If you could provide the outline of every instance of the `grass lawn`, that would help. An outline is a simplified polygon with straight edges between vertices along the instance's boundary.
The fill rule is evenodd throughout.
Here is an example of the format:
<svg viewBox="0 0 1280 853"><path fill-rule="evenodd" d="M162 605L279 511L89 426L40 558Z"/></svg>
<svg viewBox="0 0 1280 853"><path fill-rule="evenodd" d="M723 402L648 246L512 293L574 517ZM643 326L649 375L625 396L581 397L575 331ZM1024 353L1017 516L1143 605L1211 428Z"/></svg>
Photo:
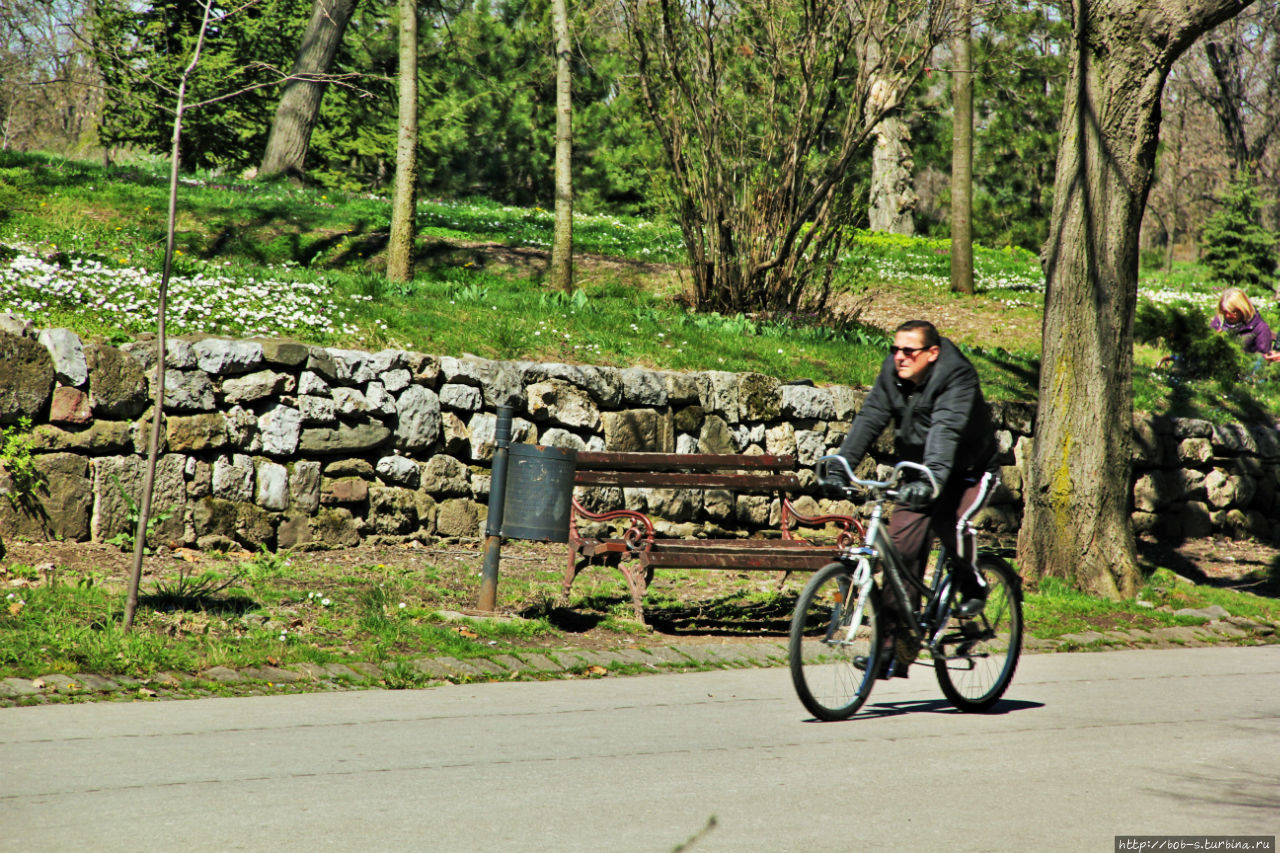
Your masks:
<svg viewBox="0 0 1280 853"><path fill-rule="evenodd" d="M991 399L1035 400L1044 281L1037 258L1024 251L975 247L977 297L950 293L946 242L878 234L856 234L835 278L837 310L821 316L694 314L684 306L683 246L674 225L623 217L576 217L579 287L572 295L548 290L544 276L553 218L548 210L507 208L481 199L419 204L418 274L411 283L390 283L380 272L389 223L388 199L233 181L202 175L183 181L168 317L173 333L284 336L325 345L670 369L748 371L828 383L871 384L889 341L884 323L867 320L881 303L948 320L981 373ZM135 675L215 666L362 659L398 667L425 653L469 657L564 643L628 644L654 635L629 619L630 601L617 578L583 578L567 611L553 606L562 556L504 579L505 609L519 619L504 624L455 622L440 613L471 606L478 555L399 555L352 564L327 564L322 555L203 555L190 564L168 561L149 577L138 631L121 633L122 575L110 569L10 556L0 564L7 605L0 612L0 677L86 670ZM153 330L165 235L167 169L157 162L114 168L34 155L0 151L0 310L117 343ZM670 633L783 634L796 589L742 576L726 587L704 573L673 573L651 592L651 623ZM1101 624L1148 626L1186 623L1171 610L1212 602L1268 622L1280 620L1274 599L1169 583L1157 570L1137 602L1105 603L1047 584L1027 596L1031 635L1046 639ZM1140 410L1224 421L1242 417L1275 419L1280 410L1278 384L1195 381L1157 366L1164 352L1158 344L1135 349L1135 396ZM1139 299L1211 312L1216 292L1198 266L1179 265L1170 273L1143 273Z"/></svg>

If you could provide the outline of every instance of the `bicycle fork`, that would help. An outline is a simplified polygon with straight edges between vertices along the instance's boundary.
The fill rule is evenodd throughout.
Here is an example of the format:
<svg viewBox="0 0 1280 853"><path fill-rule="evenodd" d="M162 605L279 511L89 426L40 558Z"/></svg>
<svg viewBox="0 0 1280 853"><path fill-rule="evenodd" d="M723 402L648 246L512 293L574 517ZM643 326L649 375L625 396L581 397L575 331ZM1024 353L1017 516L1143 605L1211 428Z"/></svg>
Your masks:
<svg viewBox="0 0 1280 853"><path fill-rule="evenodd" d="M854 642L857 629L861 623L862 615L872 588L872 571L869 557L873 554L869 549L861 548L850 552L847 556L856 557L856 565L847 582L839 585L842 598L841 607L834 614L824 639L828 642L834 641L843 644L850 644ZM835 638L839 626L843 626L843 637ZM853 610L848 612L852 604Z"/></svg>

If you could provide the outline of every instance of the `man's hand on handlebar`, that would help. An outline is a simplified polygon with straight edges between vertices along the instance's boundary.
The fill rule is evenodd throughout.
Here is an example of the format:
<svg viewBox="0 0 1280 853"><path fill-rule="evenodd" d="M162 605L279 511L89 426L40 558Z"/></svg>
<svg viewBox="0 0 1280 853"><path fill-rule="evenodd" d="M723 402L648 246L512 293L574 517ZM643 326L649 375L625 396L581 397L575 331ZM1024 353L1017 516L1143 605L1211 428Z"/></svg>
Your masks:
<svg viewBox="0 0 1280 853"><path fill-rule="evenodd" d="M837 500L845 498L850 484L845 478L833 473L828 473L817 481L818 490L821 496L830 499Z"/></svg>
<svg viewBox="0 0 1280 853"><path fill-rule="evenodd" d="M907 483L899 488L897 498L898 502L914 510L919 510L931 503L934 497L933 490L929 483L917 480Z"/></svg>

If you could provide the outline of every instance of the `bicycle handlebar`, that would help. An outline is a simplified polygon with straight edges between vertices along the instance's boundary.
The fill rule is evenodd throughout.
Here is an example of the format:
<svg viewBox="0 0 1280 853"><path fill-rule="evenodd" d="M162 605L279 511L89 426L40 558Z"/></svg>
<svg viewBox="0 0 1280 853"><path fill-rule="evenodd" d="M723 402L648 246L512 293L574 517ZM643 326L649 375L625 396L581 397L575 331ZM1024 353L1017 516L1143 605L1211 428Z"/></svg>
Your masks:
<svg viewBox="0 0 1280 853"><path fill-rule="evenodd" d="M892 497L896 495L895 487L901 479L901 472L906 469L916 470L924 474L933 489L932 499L936 499L940 491L936 480L927 467L919 463L903 460L894 465L892 478L886 481L862 480L854 476L852 468L847 458L839 455L826 455L818 459L815 464L815 471L820 479L826 476L831 463L836 462L843 467L846 478L850 484Z"/></svg>

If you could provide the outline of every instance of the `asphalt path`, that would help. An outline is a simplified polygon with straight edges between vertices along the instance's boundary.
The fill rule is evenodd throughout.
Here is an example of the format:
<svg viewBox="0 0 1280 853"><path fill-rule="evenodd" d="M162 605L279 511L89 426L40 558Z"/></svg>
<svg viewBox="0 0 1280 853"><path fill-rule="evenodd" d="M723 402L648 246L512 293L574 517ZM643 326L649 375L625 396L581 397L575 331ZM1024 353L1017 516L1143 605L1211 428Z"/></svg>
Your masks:
<svg viewBox="0 0 1280 853"><path fill-rule="evenodd" d="M670 675L205 700L46 706L0 710L0 850L240 850L673 851L685 843L690 851L1036 850L1111 851L1116 835L1276 835L1280 824L1280 646L1025 655L1012 688L993 714L971 715L950 710L928 669L916 667L910 680L880 683L861 715L844 723L815 723L796 701L785 669L751 669Z"/></svg>

